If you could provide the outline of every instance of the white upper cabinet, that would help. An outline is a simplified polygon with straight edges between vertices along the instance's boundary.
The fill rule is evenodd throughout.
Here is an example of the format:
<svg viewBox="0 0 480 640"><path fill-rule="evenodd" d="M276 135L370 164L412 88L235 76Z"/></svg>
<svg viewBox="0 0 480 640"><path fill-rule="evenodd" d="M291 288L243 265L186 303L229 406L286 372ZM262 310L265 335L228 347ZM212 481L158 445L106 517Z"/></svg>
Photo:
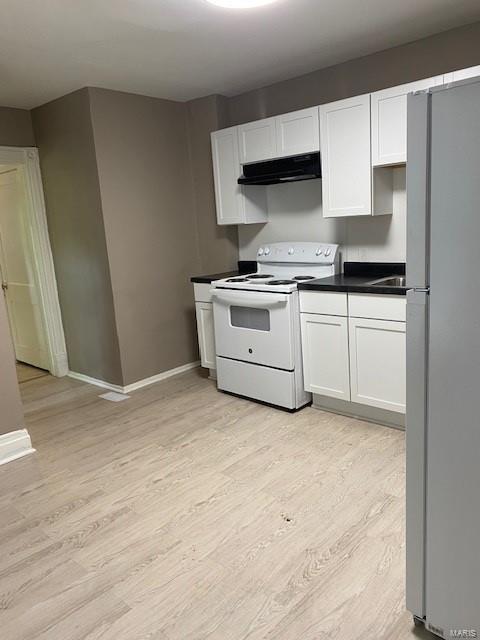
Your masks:
<svg viewBox="0 0 480 640"><path fill-rule="evenodd" d="M480 65L471 67L444 74L443 78L443 82L447 83L456 81L475 77L480 76Z"/></svg>
<svg viewBox="0 0 480 640"><path fill-rule="evenodd" d="M277 156L276 127L276 119L272 117L238 126L238 134L240 157L241 164L270 159Z"/></svg>
<svg viewBox="0 0 480 640"><path fill-rule="evenodd" d="M240 158L242 164L315 151L320 149L319 132L319 107L313 107L245 124L238 127Z"/></svg>
<svg viewBox="0 0 480 640"><path fill-rule="evenodd" d="M370 118L370 95L363 95L320 106L320 135L322 162L323 217L337 217L373 214L372 198L371 151L370 133L371 129Z"/></svg>
<svg viewBox="0 0 480 640"><path fill-rule="evenodd" d="M265 222L267 218L266 190L261 187L251 188L247 194L238 183L238 178L241 173L241 167L239 157L237 126L211 133L213 167L214 177L217 219L218 225L239 224Z"/></svg>
<svg viewBox="0 0 480 640"><path fill-rule="evenodd" d="M371 95L372 145L372 166L381 166L401 164L406 162L407 148L407 94L411 92L425 89L443 83L443 75L432 78L405 84L376 92Z"/></svg>
<svg viewBox="0 0 480 640"><path fill-rule="evenodd" d="M319 107L313 107L294 112L281 115L276 118L277 154L278 157L293 155L317 151L320 149L319 124Z"/></svg>

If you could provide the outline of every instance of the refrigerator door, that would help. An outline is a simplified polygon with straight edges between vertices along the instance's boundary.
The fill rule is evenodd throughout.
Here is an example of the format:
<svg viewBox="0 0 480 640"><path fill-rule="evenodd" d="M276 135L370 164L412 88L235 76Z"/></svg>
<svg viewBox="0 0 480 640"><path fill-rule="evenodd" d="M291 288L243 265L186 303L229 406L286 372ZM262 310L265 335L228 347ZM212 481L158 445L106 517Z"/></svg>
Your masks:
<svg viewBox="0 0 480 640"><path fill-rule="evenodd" d="M430 267L428 379L428 407L426 487L426 586L425 600L427 627L442 637L480 637L480 323L480 172L480 82L467 81L431 92L430 203Z"/></svg>
<svg viewBox="0 0 480 640"><path fill-rule="evenodd" d="M408 95L407 100L407 139L408 153L407 174L407 259L406 268L407 286L412 288L428 286L429 230L429 175L430 171L429 126L429 114L430 94L424 92Z"/></svg>
<svg viewBox="0 0 480 640"><path fill-rule="evenodd" d="M407 563L406 597L407 607L416 617L423 618L425 614L424 586L425 582L425 482L426 429L427 311L428 294L426 288L428 281L429 183L429 95L425 93L408 95L407 229L407 286L418 287L407 292L407 396L406 401L407 491L407 527L406 531Z"/></svg>
<svg viewBox="0 0 480 640"><path fill-rule="evenodd" d="M417 290L408 290L407 295L407 334L406 441L407 458L406 469L406 493L407 497L406 514L406 546L407 552L406 575L406 605L415 617L423 619L425 615L425 600L424 596L425 572L425 475L426 449L426 429L427 345L427 325L428 293Z"/></svg>

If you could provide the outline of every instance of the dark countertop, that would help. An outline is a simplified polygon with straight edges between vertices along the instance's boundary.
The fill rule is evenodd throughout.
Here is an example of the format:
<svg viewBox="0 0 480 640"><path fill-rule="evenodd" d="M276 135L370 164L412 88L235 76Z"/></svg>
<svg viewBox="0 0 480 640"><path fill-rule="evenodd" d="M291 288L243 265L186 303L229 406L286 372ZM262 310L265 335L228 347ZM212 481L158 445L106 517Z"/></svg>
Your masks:
<svg viewBox="0 0 480 640"><path fill-rule="evenodd" d="M232 277L239 276L241 272L237 271L233 271L215 274L206 275L200 276L195 276L191 277L191 282L196 283L210 283L215 280Z"/></svg>
<svg viewBox="0 0 480 640"><path fill-rule="evenodd" d="M215 280L247 274L251 273L255 273L257 270L257 265L256 261L238 261L238 269L233 271L226 272L213 274L196 276L192 276L190 280L194 283L206 283L208 284Z"/></svg>
<svg viewBox="0 0 480 640"><path fill-rule="evenodd" d="M329 277L309 281L298 285L299 290L330 291L357 293L367 293L387 295L405 295L408 287L404 286L386 286L372 285L371 282L377 280L383 277L405 275L405 263L369 263L347 262L344 265L344 273Z"/></svg>

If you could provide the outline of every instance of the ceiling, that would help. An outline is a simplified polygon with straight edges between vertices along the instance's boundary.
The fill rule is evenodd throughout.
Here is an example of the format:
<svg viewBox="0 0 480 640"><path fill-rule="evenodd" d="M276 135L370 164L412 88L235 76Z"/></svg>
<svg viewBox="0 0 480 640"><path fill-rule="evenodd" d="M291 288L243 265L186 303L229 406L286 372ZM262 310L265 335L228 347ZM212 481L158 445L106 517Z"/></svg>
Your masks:
<svg viewBox="0 0 480 640"><path fill-rule="evenodd" d="M480 3L475 0L280 0L264 7L246 10L228 10L210 4L204 0L2 0L0 51L0 105L31 108L84 86L97 86L182 101L214 93L231 95L407 42L480 19Z"/></svg>

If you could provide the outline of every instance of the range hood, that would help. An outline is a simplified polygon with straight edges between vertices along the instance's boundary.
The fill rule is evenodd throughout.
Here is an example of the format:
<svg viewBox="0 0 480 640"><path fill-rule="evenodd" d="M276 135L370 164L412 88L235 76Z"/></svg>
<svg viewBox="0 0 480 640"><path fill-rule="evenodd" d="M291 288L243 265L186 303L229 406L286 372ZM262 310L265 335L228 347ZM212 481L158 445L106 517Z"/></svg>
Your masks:
<svg viewBox="0 0 480 640"><path fill-rule="evenodd" d="M243 165L243 175L238 179L238 183L244 185L267 185L304 180L316 179L321 178L321 173L320 152L309 153L285 157L264 161L246 164Z"/></svg>

